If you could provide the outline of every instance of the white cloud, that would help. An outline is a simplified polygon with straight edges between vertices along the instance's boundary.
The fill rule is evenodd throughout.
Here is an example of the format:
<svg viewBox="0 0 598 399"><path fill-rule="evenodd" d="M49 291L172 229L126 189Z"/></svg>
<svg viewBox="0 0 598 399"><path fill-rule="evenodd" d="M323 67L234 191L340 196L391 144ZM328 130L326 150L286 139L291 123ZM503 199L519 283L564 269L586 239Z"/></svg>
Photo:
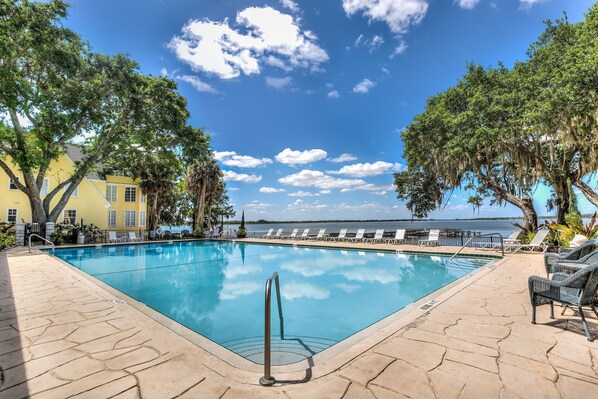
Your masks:
<svg viewBox="0 0 598 399"><path fill-rule="evenodd" d="M398 34L403 34L413 25L419 24L426 15L428 7L428 0L343 0L343 7L348 16L350 16L360 12L371 21L380 21L385 22L393 33Z"/></svg>
<svg viewBox="0 0 598 399"><path fill-rule="evenodd" d="M361 163L350 165L343 166L340 170L336 171L328 171L328 173L333 174L340 174L347 175L353 177L358 177L375 176L387 173L399 171L401 169L402 165L398 163L393 163L378 161L374 163Z"/></svg>
<svg viewBox="0 0 598 399"><path fill-rule="evenodd" d="M379 49L379 48L384 42L384 40L382 36L376 35L369 41L368 45L370 49L369 52L372 53Z"/></svg>
<svg viewBox="0 0 598 399"><path fill-rule="evenodd" d="M528 9L537 4L544 2L546 0L519 0L520 2L521 7L525 9Z"/></svg>
<svg viewBox="0 0 598 399"><path fill-rule="evenodd" d="M383 190L384 191L377 191L371 193L375 195L383 196L387 194L387 191Z"/></svg>
<svg viewBox="0 0 598 399"><path fill-rule="evenodd" d="M401 41L399 45L400 46L395 47L394 51L390 54L389 58L393 59L395 56L403 54L406 50L407 50L408 46L405 41Z"/></svg>
<svg viewBox="0 0 598 399"><path fill-rule="evenodd" d="M265 79L267 87L268 86L277 89L282 89L291 85L292 83L292 78L290 77L285 77L279 78L267 76Z"/></svg>
<svg viewBox="0 0 598 399"><path fill-rule="evenodd" d="M267 6L265 7L250 7L238 12L235 22L239 30L230 27L228 18L221 22L205 19L191 21L183 27L181 36L175 36L167 46L176 54L178 59L190 66L193 70L215 75L222 79L230 79L238 77L242 73L246 75L257 74L261 72L260 64L274 56L290 69L299 68L319 69L319 65L329 59L327 53L315 43L315 34L301 30L298 19ZM242 29L248 33L241 33Z"/></svg>
<svg viewBox="0 0 598 399"><path fill-rule="evenodd" d="M280 0L280 2L283 7L288 9L294 13L296 13L300 11L300 9L297 3L291 0Z"/></svg>
<svg viewBox="0 0 598 399"><path fill-rule="evenodd" d="M185 82L189 84L199 92L203 92L208 93L217 94L218 92L214 87L207 83L202 81L196 76L186 75L176 76L175 79L181 81Z"/></svg>
<svg viewBox="0 0 598 399"><path fill-rule="evenodd" d="M308 170L306 169L294 174L278 179L278 182L284 184L299 187L314 187L326 190L329 189L342 188L351 188L355 189L357 187L367 185L367 183L360 179L342 179L329 176L320 171Z"/></svg>
<svg viewBox="0 0 598 399"><path fill-rule="evenodd" d="M341 192L346 193L344 192L358 191L356 190L367 191L390 191L395 189L395 185L388 185L382 186L369 183L365 183L365 184L349 188L345 188L341 189Z"/></svg>
<svg viewBox="0 0 598 399"><path fill-rule="evenodd" d="M315 193L303 191L300 190L300 191L289 193L288 196L295 197L312 197L321 195L319 193Z"/></svg>
<svg viewBox="0 0 598 399"><path fill-rule="evenodd" d="M328 159L329 162L336 163L340 163L353 161L357 159L358 158L353 155L348 153L344 153L339 156L340 157Z"/></svg>
<svg viewBox="0 0 598 399"><path fill-rule="evenodd" d="M370 80L366 78L367 79L364 79L360 82L353 88L353 92L356 93L364 94L369 92L371 88L375 87L376 84Z"/></svg>
<svg viewBox="0 0 598 399"><path fill-rule="evenodd" d="M168 71L166 68L162 67L159 72L160 76L168 77L169 76Z"/></svg>
<svg viewBox="0 0 598 399"><path fill-rule="evenodd" d="M331 192L331 190L327 189L323 190L319 190L321 191L319 193L323 195L330 194Z"/></svg>
<svg viewBox="0 0 598 399"><path fill-rule="evenodd" d="M357 48L363 45L369 48L370 55L371 54L378 50L383 43L385 42L383 37L379 35L375 35L370 39L366 39L363 34L360 34L354 42L353 47Z"/></svg>
<svg viewBox="0 0 598 399"><path fill-rule="evenodd" d="M221 151L223 152L214 151L213 154L215 159L225 165L230 166L242 168L254 168L264 166L268 164L272 164L273 162L270 158L256 158L251 156L243 155L239 155L233 151Z"/></svg>
<svg viewBox="0 0 598 399"><path fill-rule="evenodd" d="M287 148L275 156L276 161L284 164L291 165L297 165L310 163L318 161L327 157L327 152L323 150L319 149L314 149L302 151L294 151L289 148Z"/></svg>
<svg viewBox="0 0 598 399"><path fill-rule="evenodd" d="M328 91L327 97L330 98L339 98L340 96L339 92L337 90L333 90L329 92Z"/></svg>
<svg viewBox="0 0 598 399"><path fill-rule="evenodd" d="M236 154L236 152L232 151L214 151L213 154L214 158L218 161L222 160L228 157Z"/></svg>
<svg viewBox="0 0 598 399"><path fill-rule="evenodd" d="M246 183L256 183L262 180L262 176L253 174L251 175L245 174L241 174L231 171L223 171L224 179L226 181L236 181Z"/></svg>
<svg viewBox="0 0 598 399"><path fill-rule="evenodd" d="M278 189L270 187L262 187L258 190L262 193L265 193L269 194L274 193L279 193L287 191L284 189Z"/></svg>
<svg viewBox="0 0 598 399"><path fill-rule="evenodd" d="M470 10L474 8L480 1L481 0L459 0L457 1L460 7L464 9L468 9Z"/></svg>

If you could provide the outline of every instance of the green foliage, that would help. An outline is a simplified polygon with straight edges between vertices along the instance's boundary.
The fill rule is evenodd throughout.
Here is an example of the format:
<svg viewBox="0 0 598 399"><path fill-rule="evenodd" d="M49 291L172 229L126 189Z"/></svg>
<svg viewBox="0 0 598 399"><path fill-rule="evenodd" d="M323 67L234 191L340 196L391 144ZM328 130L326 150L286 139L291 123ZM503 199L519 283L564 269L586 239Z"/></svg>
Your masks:
<svg viewBox="0 0 598 399"><path fill-rule="evenodd" d="M81 230L85 238L85 243L88 244L100 243L104 240L105 234L103 230L96 226L92 224L85 224Z"/></svg>
<svg viewBox="0 0 598 399"><path fill-rule="evenodd" d="M245 229L245 222L244 211L242 211L242 216L240 225L240 229L246 230Z"/></svg>
<svg viewBox="0 0 598 399"><path fill-rule="evenodd" d="M595 212L588 224L584 226L583 224L579 225L570 225L554 223L550 224L550 229L558 233L558 240L561 245L568 246L570 241L572 240L575 235L582 235L590 239L594 239L598 238L598 230L597 217L597 213Z"/></svg>
<svg viewBox="0 0 598 399"><path fill-rule="evenodd" d="M397 194L397 198L403 200L407 201L406 206L414 218L424 218L442 202L444 188L439 180L433 175L424 171L408 170L394 174L394 183L396 187Z"/></svg>
<svg viewBox="0 0 598 399"><path fill-rule="evenodd" d="M137 63L123 55L110 56L92 52L90 47L75 33L63 26L62 21L67 16L67 4L61 0L52 0L47 2L13 1L2 0L0 24L0 116L0 158L7 158L10 162L0 159L0 166L7 170L11 161L23 174L24 180L16 186L30 198L33 222L56 221L72 193L85 175L97 165L110 158L133 156L136 149L145 154L167 145L171 149L183 143L189 146L188 152L205 147L207 142L201 131L185 126L189 116L186 101L177 91L176 83L170 79L141 74ZM49 166L64 150L66 144L88 132L93 134L85 140L82 160L76 163L71 176L53 189L42 199L39 193ZM26 127L19 122L21 116L28 120ZM156 154L163 160L162 154Z"/></svg>
<svg viewBox="0 0 598 399"><path fill-rule="evenodd" d="M15 237L14 233L4 232L0 232L0 250L14 246L16 244Z"/></svg>

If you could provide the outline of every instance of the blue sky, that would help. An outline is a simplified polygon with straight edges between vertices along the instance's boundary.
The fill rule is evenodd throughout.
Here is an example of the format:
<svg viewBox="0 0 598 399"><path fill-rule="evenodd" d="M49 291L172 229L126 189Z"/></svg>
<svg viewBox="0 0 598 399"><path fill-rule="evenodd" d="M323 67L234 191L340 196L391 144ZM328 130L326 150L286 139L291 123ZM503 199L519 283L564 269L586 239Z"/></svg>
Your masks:
<svg viewBox="0 0 598 399"><path fill-rule="evenodd" d="M92 1L72 0L67 25L92 44L95 50L109 54L126 53L139 62L144 73L167 75L178 82L180 92L188 99L192 125L206 129L212 137L212 145L225 173L230 195L238 211L245 209L247 219L305 220L310 219L385 219L410 217L408 210L397 200L392 185L392 172L403 166L400 132L424 108L426 98L454 85L463 74L467 61L488 66L503 61L507 66L525 58L526 49L544 29L543 20L560 18L564 10L572 22L579 21L593 1L580 0L332 0L200 1L166 0ZM473 217L466 193L456 192L444 210L429 215L436 218ZM479 216L520 216L517 207L484 207ZM534 198L539 214L545 214L546 187L539 187ZM594 208L580 196L581 211L590 211Z"/></svg>

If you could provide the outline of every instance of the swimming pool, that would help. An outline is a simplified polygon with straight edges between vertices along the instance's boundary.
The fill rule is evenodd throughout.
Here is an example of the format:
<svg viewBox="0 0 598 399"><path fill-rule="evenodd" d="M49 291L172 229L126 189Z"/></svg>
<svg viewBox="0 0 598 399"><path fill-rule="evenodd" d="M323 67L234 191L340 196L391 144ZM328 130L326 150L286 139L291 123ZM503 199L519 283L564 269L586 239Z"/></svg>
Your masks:
<svg viewBox="0 0 598 399"><path fill-rule="evenodd" d="M486 264L491 259L457 258L449 262L447 257L430 255L327 248L206 241L188 241L171 243L106 246L56 250L55 255L77 268L220 345L257 364L263 362L263 330L264 282L275 271L279 272L284 320L284 340L280 339L276 299L272 297L272 361L274 365L292 364L322 351Z"/></svg>

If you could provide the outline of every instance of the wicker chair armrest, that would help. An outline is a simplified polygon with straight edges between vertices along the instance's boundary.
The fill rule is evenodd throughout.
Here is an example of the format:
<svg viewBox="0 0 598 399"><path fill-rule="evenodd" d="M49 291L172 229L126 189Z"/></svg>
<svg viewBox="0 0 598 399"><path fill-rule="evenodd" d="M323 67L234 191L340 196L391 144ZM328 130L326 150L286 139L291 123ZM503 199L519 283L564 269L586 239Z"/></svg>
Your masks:
<svg viewBox="0 0 598 399"><path fill-rule="evenodd" d="M558 248L558 254L561 255L567 254L574 250L576 248L560 248L562 247Z"/></svg>
<svg viewBox="0 0 598 399"><path fill-rule="evenodd" d="M585 266L582 264L570 262L564 263L565 262L561 263L556 263L552 265L551 269L553 273L559 273L564 274L571 275L575 273Z"/></svg>

